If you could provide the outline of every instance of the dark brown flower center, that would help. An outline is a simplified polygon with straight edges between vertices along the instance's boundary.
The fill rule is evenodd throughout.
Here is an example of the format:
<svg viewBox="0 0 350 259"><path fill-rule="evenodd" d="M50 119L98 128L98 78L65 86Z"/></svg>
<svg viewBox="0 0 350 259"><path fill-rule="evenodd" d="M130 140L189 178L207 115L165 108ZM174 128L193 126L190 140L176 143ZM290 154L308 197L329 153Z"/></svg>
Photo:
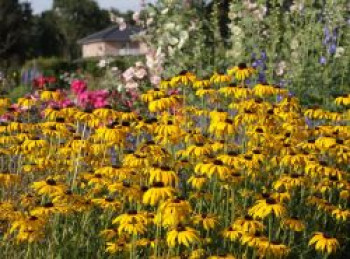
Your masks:
<svg viewBox="0 0 350 259"><path fill-rule="evenodd" d="M29 219L30 221L34 221L38 220L38 217L34 216L30 216Z"/></svg>
<svg viewBox="0 0 350 259"><path fill-rule="evenodd" d="M223 162L220 160L214 160L213 164L214 162L214 165L221 166L223 165Z"/></svg>
<svg viewBox="0 0 350 259"><path fill-rule="evenodd" d="M344 144L344 140L342 139L337 139L336 142L337 144L342 145Z"/></svg>
<svg viewBox="0 0 350 259"><path fill-rule="evenodd" d="M266 203L272 205L277 204L276 200L270 197L271 198L267 198L266 201Z"/></svg>
<svg viewBox="0 0 350 259"><path fill-rule="evenodd" d="M249 221L253 220L253 217L249 215L245 215L244 219Z"/></svg>
<svg viewBox="0 0 350 259"><path fill-rule="evenodd" d="M130 210L126 213L129 215L136 215L139 213L135 210Z"/></svg>
<svg viewBox="0 0 350 259"><path fill-rule="evenodd" d="M46 203L42 206L46 208L50 208L54 207L54 204L51 202L47 202L49 203Z"/></svg>
<svg viewBox="0 0 350 259"><path fill-rule="evenodd" d="M247 67L246 63L242 63L244 62L238 64L238 68L241 70L248 68Z"/></svg>
<svg viewBox="0 0 350 259"><path fill-rule="evenodd" d="M53 179L48 179L47 178L46 183L51 186L55 186L56 185L56 181Z"/></svg>
<svg viewBox="0 0 350 259"><path fill-rule="evenodd" d="M161 188L165 186L163 182L154 182L153 185L153 187L157 188Z"/></svg>

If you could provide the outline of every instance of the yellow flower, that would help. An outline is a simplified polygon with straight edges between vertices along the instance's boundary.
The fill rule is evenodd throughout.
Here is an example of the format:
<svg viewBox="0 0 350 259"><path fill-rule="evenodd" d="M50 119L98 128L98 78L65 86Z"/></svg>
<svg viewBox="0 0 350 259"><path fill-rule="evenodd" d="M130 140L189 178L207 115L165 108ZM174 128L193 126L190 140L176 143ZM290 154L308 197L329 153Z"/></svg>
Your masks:
<svg viewBox="0 0 350 259"><path fill-rule="evenodd" d="M222 253L222 254L215 255L207 257L209 258L207 259L236 259L236 257L231 254Z"/></svg>
<svg viewBox="0 0 350 259"><path fill-rule="evenodd" d="M193 244L201 242L200 241L198 233L195 229L181 225L178 225L177 227L169 231L166 238L168 246L172 248L177 246L178 245L183 245L187 247L189 247Z"/></svg>
<svg viewBox="0 0 350 259"><path fill-rule="evenodd" d="M324 233L320 232L316 232L310 240L308 244L310 245L308 246L314 246L315 250L319 252L324 253L331 254L336 252L336 251L339 247L340 246L338 240L335 238L331 237Z"/></svg>
<svg viewBox="0 0 350 259"><path fill-rule="evenodd" d="M92 199L92 203L96 204L97 205L102 208L102 209L115 211L119 209L121 205L120 201L117 200L109 197L106 198Z"/></svg>
<svg viewBox="0 0 350 259"><path fill-rule="evenodd" d="M189 156L194 157L201 157L206 155L210 155L213 152L210 146L208 145L203 144L205 143L199 142L201 143L197 143L194 145L189 146L186 150L186 154Z"/></svg>
<svg viewBox="0 0 350 259"><path fill-rule="evenodd" d="M175 171L174 171L169 167L163 166L159 168L155 168L153 167L148 171L150 171L149 175L149 179L150 183L159 182L163 182L166 186L170 185L171 186L177 186L179 179Z"/></svg>
<svg viewBox="0 0 350 259"><path fill-rule="evenodd" d="M59 101L61 100L63 96L60 90L53 88L45 90L40 93L40 99L43 101L49 101L53 100L54 101Z"/></svg>
<svg viewBox="0 0 350 259"><path fill-rule="evenodd" d="M336 208L338 209L334 209L331 214L332 214L332 216L336 218L336 220L340 221L344 221L345 222L350 219L350 210L346 209L342 209Z"/></svg>
<svg viewBox="0 0 350 259"><path fill-rule="evenodd" d="M216 215L210 214L198 214L193 216L193 223L196 225L200 225L207 231L215 228L218 223L218 218Z"/></svg>
<svg viewBox="0 0 350 259"><path fill-rule="evenodd" d="M146 191L143 196L143 202L144 204L148 204L152 206L154 206L159 203L159 202L167 199L168 198L173 196L174 189L170 187L166 186L165 186L163 182L154 182L151 188Z"/></svg>
<svg viewBox="0 0 350 259"><path fill-rule="evenodd" d="M286 209L282 204L278 203L275 199L268 197L270 198L259 200L256 203L253 207L249 209L249 214L253 216L255 218L261 218L263 219L272 214L279 218L284 216L286 212Z"/></svg>
<svg viewBox="0 0 350 259"><path fill-rule="evenodd" d="M122 214L116 217L112 222L114 224L119 224L118 231L119 234L126 233L131 235L135 235L142 234L146 231L146 226L147 220L144 214L143 213L139 213L135 210L129 210L128 213Z"/></svg>
<svg viewBox="0 0 350 259"><path fill-rule="evenodd" d="M350 94L345 94L345 95L338 97L335 99L335 103L338 105L342 105L346 106L350 105Z"/></svg>
<svg viewBox="0 0 350 259"><path fill-rule="evenodd" d="M198 80L198 79L194 82L193 87L194 88L196 89L201 88L206 88L210 87L210 83L211 85L210 79L204 78L205 79Z"/></svg>
<svg viewBox="0 0 350 259"><path fill-rule="evenodd" d="M279 242L265 242L264 244L259 246L258 249L258 254L263 257L267 257L272 256L272 258L282 258L286 257L289 253L290 252L290 248L287 246Z"/></svg>
<svg viewBox="0 0 350 259"><path fill-rule="evenodd" d="M231 226L229 227L222 232L223 237L228 239L232 241L236 241L241 239L240 238L242 237L242 231L234 228Z"/></svg>
<svg viewBox="0 0 350 259"><path fill-rule="evenodd" d="M232 79L231 75L228 75L215 72L210 79L211 82L217 84L223 83L227 83L231 81Z"/></svg>
<svg viewBox="0 0 350 259"><path fill-rule="evenodd" d="M264 228L264 225L260 222L256 220L254 220L251 216L247 215L243 218L240 218L236 220L235 221L232 226L233 226L233 228L241 231L247 233L254 234L257 232L262 232Z"/></svg>
<svg viewBox="0 0 350 259"><path fill-rule="evenodd" d="M196 78L196 76L192 73L186 70L184 70L180 72L179 75L176 76L171 79L171 84L173 87L181 84L186 86L190 84L195 82Z"/></svg>
<svg viewBox="0 0 350 259"><path fill-rule="evenodd" d="M114 254L127 251L130 250L130 244L128 244L124 238L121 238L113 242L107 242L106 245L106 252L112 254Z"/></svg>
<svg viewBox="0 0 350 259"><path fill-rule="evenodd" d="M201 175L195 174L191 176L190 177L187 181L192 187L193 188L198 190L202 189L203 186L208 182L208 178L204 175Z"/></svg>
<svg viewBox="0 0 350 259"><path fill-rule="evenodd" d="M301 220L296 217L292 217L290 218L284 219L282 222L282 226L286 228L290 229L296 232L300 232L304 230L305 229L305 225Z"/></svg>
<svg viewBox="0 0 350 259"><path fill-rule="evenodd" d="M243 63L241 63L236 66L227 70L228 74L232 76L233 75L235 75L235 78L240 81L243 81L251 76L255 71L255 69L251 67L248 67L247 64Z"/></svg>
<svg viewBox="0 0 350 259"><path fill-rule="evenodd" d="M34 182L32 185L32 187L38 194L43 195L49 195L59 193L63 193L66 189L67 188L64 184L60 183L57 183L54 179L50 178L49 178L45 181Z"/></svg>
<svg viewBox="0 0 350 259"><path fill-rule="evenodd" d="M141 100L145 103L149 103L155 100L155 99L159 99L165 96L165 91L161 90L157 88L154 88L141 95Z"/></svg>

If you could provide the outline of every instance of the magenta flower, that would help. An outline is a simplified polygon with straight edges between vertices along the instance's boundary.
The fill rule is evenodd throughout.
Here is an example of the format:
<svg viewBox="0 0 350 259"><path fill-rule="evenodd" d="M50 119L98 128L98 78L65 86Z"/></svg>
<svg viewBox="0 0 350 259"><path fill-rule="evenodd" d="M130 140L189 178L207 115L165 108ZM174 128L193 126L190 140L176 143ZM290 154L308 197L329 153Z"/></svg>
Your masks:
<svg viewBox="0 0 350 259"><path fill-rule="evenodd" d="M74 94L78 95L86 91L87 89L87 85L85 81L81 80L74 80L71 84L71 89L73 93L74 91Z"/></svg>
<svg viewBox="0 0 350 259"><path fill-rule="evenodd" d="M83 107L88 107L101 108L109 104L107 100L109 95L109 92L106 90L97 90L95 91L85 91L77 95L78 104Z"/></svg>

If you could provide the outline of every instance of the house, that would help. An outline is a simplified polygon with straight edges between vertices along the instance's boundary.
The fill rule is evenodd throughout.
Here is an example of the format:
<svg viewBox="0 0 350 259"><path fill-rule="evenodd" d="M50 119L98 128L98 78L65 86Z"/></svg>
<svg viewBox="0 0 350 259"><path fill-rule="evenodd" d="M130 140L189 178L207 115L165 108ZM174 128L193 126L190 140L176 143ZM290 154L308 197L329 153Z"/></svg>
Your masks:
<svg viewBox="0 0 350 259"><path fill-rule="evenodd" d="M109 57L134 55L141 55L145 54L146 50L146 46L143 44L135 40L133 36L141 32L141 28L137 27L128 27L124 30L119 30L119 26L113 26L92 34L78 41L78 43L82 48L82 58L98 58Z"/></svg>

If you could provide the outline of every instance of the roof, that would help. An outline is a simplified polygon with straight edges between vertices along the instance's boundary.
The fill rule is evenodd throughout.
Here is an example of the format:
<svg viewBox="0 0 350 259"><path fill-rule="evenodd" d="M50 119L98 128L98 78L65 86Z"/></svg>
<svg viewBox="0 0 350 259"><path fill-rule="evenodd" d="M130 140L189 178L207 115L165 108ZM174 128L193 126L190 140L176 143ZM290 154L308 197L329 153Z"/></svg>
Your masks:
<svg viewBox="0 0 350 259"><path fill-rule="evenodd" d="M128 27L124 30L120 31L118 26L113 26L92 34L78 41L78 44L82 44L80 45L91 43L104 41L102 42L124 42L131 41L131 36L141 32L142 29L139 27Z"/></svg>

